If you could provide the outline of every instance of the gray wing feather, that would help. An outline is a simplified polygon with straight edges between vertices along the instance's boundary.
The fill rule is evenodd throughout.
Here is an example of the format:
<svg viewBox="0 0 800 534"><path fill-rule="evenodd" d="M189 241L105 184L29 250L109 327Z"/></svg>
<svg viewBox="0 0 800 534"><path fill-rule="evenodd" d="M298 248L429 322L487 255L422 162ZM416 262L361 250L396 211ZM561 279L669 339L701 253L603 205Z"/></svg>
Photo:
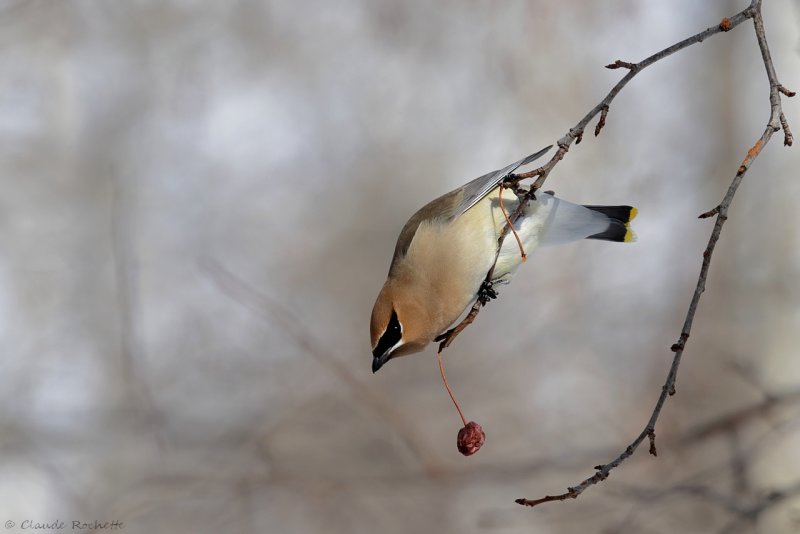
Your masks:
<svg viewBox="0 0 800 534"><path fill-rule="evenodd" d="M463 196L461 201L453 213L453 218L457 217L468 210L481 200L509 175L516 169L537 159L543 155L552 148L552 144L536 153L528 156L502 169L488 173L464 185L461 189Z"/></svg>

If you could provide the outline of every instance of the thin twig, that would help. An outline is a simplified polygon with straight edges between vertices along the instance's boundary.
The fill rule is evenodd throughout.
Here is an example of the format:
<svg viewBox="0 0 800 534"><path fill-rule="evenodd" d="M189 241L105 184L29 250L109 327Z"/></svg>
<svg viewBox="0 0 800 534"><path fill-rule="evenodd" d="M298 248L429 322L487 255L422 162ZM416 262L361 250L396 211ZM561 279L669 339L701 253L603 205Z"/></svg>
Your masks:
<svg viewBox="0 0 800 534"><path fill-rule="evenodd" d="M685 347L690 335L694 318L701 295L704 292L712 255L727 217L728 209L739 186L752 163L774 134L782 128L780 118L782 114L780 95L782 87L778 81L769 51L761 11L761 0L753 0L750 6L729 20L728 30L739 24L745 19L752 17L756 36L766 70L770 88L770 117L764 132L748 152L738 169L721 203L700 217L716 216L715 224L704 253L700 272L679 339L671 348L675 353L668 375L647 425L635 440L620 454L613 460L604 465L597 466L597 473L586 479L576 486L568 488L567 492L538 499L516 499L517 503L528 506L535 506L545 502L575 498L588 488L606 479L611 471L632 455L646 437L651 440L651 450L654 450L654 436L655 426L667 397L674 393L678 370ZM712 35L711 28L694 37ZM638 71L632 69L626 78ZM718 25L717 30L722 31Z"/></svg>
<svg viewBox="0 0 800 534"><path fill-rule="evenodd" d="M618 60L605 67L611 69L626 68L630 71L611 89L604 99L591 110L556 143L558 148L551 158L545 165L526 173L514 174L506 180L507 184L515 185L526 179L538 177L526 194L520 195L520 202L509 218L512 224L506 224L498 240L498 254L503 242L513 224L521 217L534 194L541 188L555 166L563 159L572 143L579 143L586 127L597 115L602 114L594 135L597 135L604 125L611 103L617 95L636 75L649 66L687 47L702 42L707 38L734 28L752 16L754 9L752 5L727 20L726 24L718 24L662 50L635 64ZM477 305L477 310L474 315L463 321L456 327L443 334L447 339L447 346L469 324L474 321L475 317L480 310L481 305ZM486 276L486 281L491 281L494 266Z"/></svg>
<svg viewBox="0 0 800 534"><path fill-rule="evenodd" d="M631 70L638 68L636 64L619 60L617 60L613 63L605 66L605 68L613 70L615 69L624 68Z"/></svg>
<svg viewBox="0 0 800 534"><path fill-rule="evenodd" d="M780 122L782 127L784 131L784 146L792 146L793 142L793 136L790 129L787 120L782 112L780 115Z"/></svg>
<svg viewBox="0 0 800 534"><path fill-rule="evenodd" d="M600 118L597 125L596 124L594 135L598 136L605 125L607 116L609 109L608 105L602 108Z"/></svg>
<svg viewBox="0 0 800 534"><path fill-rule="evenodd" d="M473 305L466 317L455 327L449 330L434 340L441 342L438 350L440 353L451 344L455 337L475 320L483 304L479 298Z"/></svg>

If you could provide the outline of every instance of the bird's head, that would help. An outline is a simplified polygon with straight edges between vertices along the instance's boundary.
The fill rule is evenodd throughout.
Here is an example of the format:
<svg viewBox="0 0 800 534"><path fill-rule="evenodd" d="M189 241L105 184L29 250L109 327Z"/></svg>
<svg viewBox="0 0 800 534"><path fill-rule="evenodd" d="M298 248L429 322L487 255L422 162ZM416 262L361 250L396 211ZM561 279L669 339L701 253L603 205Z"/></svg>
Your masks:
<svg viewBox="0 0 800 534"><path fill-rule="evenodd" d="M384 285L373 307L370 326L371 342L373 357L372 369L374 373L392 358L415 353L424 349L438 333L431 331L430 311L424 304L423 295L413 290L413 286L391 278Z"/></svg>

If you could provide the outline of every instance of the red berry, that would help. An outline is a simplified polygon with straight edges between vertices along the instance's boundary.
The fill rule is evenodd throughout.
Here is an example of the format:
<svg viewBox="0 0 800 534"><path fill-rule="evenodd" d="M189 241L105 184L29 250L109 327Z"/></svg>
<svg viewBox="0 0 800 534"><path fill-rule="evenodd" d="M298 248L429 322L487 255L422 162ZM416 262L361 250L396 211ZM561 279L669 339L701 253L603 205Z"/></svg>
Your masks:
<svg viewBox="0 0 800 534"><path fill-rule="evenodd" d="M481 426L473 421L471 421L459 431L457 439L457 447L460 453L465 456L470 456L479 450L483 445L485 441L485 434Z"/></svg>

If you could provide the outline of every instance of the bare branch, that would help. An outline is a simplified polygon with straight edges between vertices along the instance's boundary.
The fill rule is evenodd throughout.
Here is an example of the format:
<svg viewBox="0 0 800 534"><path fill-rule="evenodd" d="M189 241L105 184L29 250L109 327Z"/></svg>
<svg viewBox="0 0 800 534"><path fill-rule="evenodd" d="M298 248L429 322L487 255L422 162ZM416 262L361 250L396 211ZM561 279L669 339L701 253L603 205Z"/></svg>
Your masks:
<svg viewBox="0 0 800 534"><path fill-rule="evenodd" d="M613 70L615 69L624 68L631 70L637 69L637 65L634 63L626 62L619 60L617 60L613 63L605 66L605 68Z"/></svg>
<svg viewBox="0 0 800 534"><path fill-rule="evenodd" d="M784 114L782 112L780 115L780 122L782 127L784 131L784 146L791 146L793 143L793 136L790 129L787 121Z"/></svg>
<svg viewBox="0 0 800 534"><path fill-rule="evenodd" d="M784 145L792 145L792 135L781 107L780 93L790 97L795 94L779 84L769 51L761 13L761 0L753 0L748 7L730 18L725 18L718 24L662 50L637 63L631 63L618 60L606 67L611 69L626 68L630 71L617 83L603 99L557 142L558 148L546 164L532 171L511 175L505 185L514 188L520 201L511 215L498 240L498 253L511 227L523 214L527 205L544 183L555 166L563 159L572 143L579 143L589 122L600 113L600 118L595 129L596 136L605 124L611 102L627 83L645 68L670 55L719 33L729 31L749 19L753 19L755 32L770 85L770 118L763 133L746 154L720 204L699 216L701 218L717 217L703 255L700 271L678 340L670 349L675 353L667 377L645 428L618 456L606 464L596 466L596 473L575 486L569 487L565 493L534 499L519 498L515 502L528 506L536 506L543 503L577 498L586 489L608 478L610 472L633 454L645 439L649 440L651 455L657 455L655 440L655 426L667 397L674 395L678 369L687 343L700 299L704 291L712 256L727 217L727 213L734 196L745 175L773 134L782 128L784 132ZM438 338L440 351L449 346L457 335L473 322L487 299L478 299L462 322ZM536 177L535 181L527 190L519 186L519 181ZM485 283L490 284L494 270L492 266L485 279Z"/></svg>
<svg viewBox="0 0 800 534"><path fill-rule="evenodd" d="M649 449L649 453L654 456L657 456L657 450L655 442L655 438L656 436L654 430L648 433L648 437L650 445Z"/></svg>
<svg viewBox="0 0 800 534"><path fill-rule="evenodd" d="M527 205L533 196L542 186L553 169L563 158L573 142L577 144L581 141L586 127L596 115L602 114L594 133L598 135L604 125L611 103L617 95L636 75L649 66L683 49L700 42L713 35L732 29L751 17L754 11L753 4L741 12L730 18L724 29L722 24L718 24L662 50L635 64L618 60L605 67L611 69L626 68L630 71L613 87L603 100L590 111L557 142L558 149L546 164L530 172L515 174L506 179L507 184L515 185L525 179L537 177L530 189L519 195L520 202L509 218L513 225L524 212ZM473 322L483 303L476 302L467 319L443 335L446 342L444 346L449 346L457 335ZM506 225L498 241L498 251L509 231L510 226ZM486 281L490 281L494 266L487 274Z"/></svg>
<svg viewBox="0 0 800 534"><path fill-rule="evenodd" d="M458 325L439 336L434 340L440 342L438 352L441 352L450 345L457 335L473 322L479 312L482 305L483 305L479 299L473 305L470 311L467 315Z"/></svg>
<svg viewBox="0 0 800 534"><path fill-rule="evenodd" d="M607 115L609 110L608 106L602 107L600 118L594 132L595 136L598 136L602 129L605 125Z"/></svg>
<svg viewBox="0 0 800 534"><path fill-rule="evenodd" d="M700 272L678 341L671 348L675 353L668 375L647 425L635 440L616 458L607 464L599 466L597 473L561 494L540 499L516 499L517 503L528 506L534 506L550 501L576 498L589 487L606 479L611 471L632 455L645 438L649 438L652 453L655 449L654 436L655 426L667 397L674 393L678 370L685 347L690 335L695 314L701 297L704 291L712 256L726 220L729 207L738 188L750 167L774 133L780 130L782 113L780 96L782 87L778 81L770 54L765 33L761 11L761 0L754 0L749 7L729 20L730 24L725 24L726 28L730 29L749 17L753 19L755 32L770 85L770 117L764 132L747 153L736 173L721 203L716 207L702 215L703 218L716 215L715 224L703 255ZM681 42L692 44L691 40L703 35L707 36L715 33L711 28L694 37ZM623 80L634 75L638 71L634 68ZM559 142L559 151L569 145ZM537 182L546 178L546 173L538 177ZM722 31L722 24L715 29Z"/></svg>

